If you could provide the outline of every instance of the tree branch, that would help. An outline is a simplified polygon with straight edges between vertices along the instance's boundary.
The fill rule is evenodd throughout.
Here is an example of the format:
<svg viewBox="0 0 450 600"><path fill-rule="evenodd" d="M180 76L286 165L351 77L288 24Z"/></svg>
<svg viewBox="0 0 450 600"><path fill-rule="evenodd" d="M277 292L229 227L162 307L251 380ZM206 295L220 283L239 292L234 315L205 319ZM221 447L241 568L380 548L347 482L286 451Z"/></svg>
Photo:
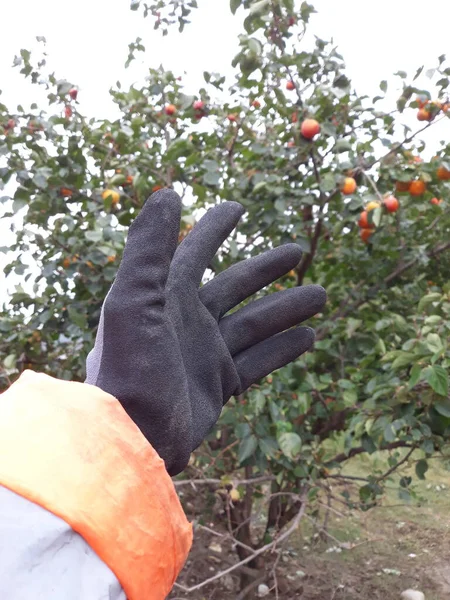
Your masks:
<svg viewBox="0 0 450 600"><path fill-rule="evenodd" d="M408 461L413 452L417 449L417 445L412 445L410 450L403 459L398 462L397 464L392 467L384 474L380 476L376 479L377 482L381 481L386 478L403 464Z"/></svg>
<svg viewBox="0 0 450 600"><path fill-rule="evenodd" d="M348 453L343 452L337 455L332 459L326 462L327 464L336 462L341 463L357 455L367 452L365 448L361 447L351 448ZM401 441L396 441L383 446L378 449L380 451L391 450L403 447L408 448L417 447L412 445L407 442Z"/></svg>
<svg viewBox="0 0 450 600"><path fill-rule="evenodd" d="M269 482L275 480L275 476L263 476L250 479L235 479L227 481L223 481L222 479L199 479L195 480L189 479L187 480L173 481L174 487L180 487L186 485L223 485L221 486L230 485L236 486L239 485L255 485L260 483Z"/></svg>

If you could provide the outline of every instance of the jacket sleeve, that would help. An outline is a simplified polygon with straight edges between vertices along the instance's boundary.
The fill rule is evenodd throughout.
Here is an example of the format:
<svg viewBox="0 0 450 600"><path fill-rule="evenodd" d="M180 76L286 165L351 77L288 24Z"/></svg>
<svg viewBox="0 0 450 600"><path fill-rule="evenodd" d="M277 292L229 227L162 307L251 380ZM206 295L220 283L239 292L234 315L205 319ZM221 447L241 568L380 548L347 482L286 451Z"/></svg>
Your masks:
<svg viewBox="0 0 450 600"><path fill-rule="evenodd" d="M192 540L192 529L185 516L163 462L115 398L92 385L57 380L46 375L26 371L0 398L0 509L0 548L11 546L10 559L0 554L0 559L13 562L14 581L0 564L1 586L8 584L7 592L0 595L11 600L28 599L14 589L33 577L33 597L97 600L103 598L137 600L163 600L169 592L188 554ZM54 586L54 596L36 593L36 585ZM78 587L70 586L70 594L57 588L72 577ZM53 581L49 580L50 572L54 573ZM33 527L24 526L28 520Z"/></svg>
<svg viewBox="0 0 450 600"><path fill-rule="evenodd" d="M49 600L126 600L126 596L116 576L94 552L83 538L64 521L36 504L3 487L0 487L0 598L7 598L11 600L35 600L39 598Z"/></svg>

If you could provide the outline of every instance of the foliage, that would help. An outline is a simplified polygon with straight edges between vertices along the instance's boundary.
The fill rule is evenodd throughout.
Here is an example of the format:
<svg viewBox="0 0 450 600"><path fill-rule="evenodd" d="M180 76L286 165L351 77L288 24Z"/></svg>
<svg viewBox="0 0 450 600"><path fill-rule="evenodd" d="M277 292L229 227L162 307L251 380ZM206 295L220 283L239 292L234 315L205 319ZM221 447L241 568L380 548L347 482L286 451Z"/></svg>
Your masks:
<svg viewBox="0 0 450 600"><path fill-rule="evenodd" d="M96 121L83 116L80 103L67 96L72 84L45 73L45 59L35 62L24 49L14 62L26 77L48 89L50 114L34 105L12 112L0 103L0 147L4 216L11 217L17 242L1 251L11 253L6 272L11 282L21 280L1 316L0 383L3 390L27 366L62 378L83 380L86 354L92 346L101 305L117 270L128 226L150 193L161 186L174 186L185 198L182 237L193 224L196 212L223 200L239 200L247 211L240 228L210 266L216 274L235 262L286 242L297 242L305 253L297 269L272 286L271 293L311 282L322 284L329 294L326 312L312 320L317 332L316 351L283 368L226 406L219 426L191 463L227 486L244 468L246 477L273 475L272 491L297 492L307 480L313 497L356 453L390 450L388 473L373 472L360 484L358 497L342 494L352 507L369 508L383 495L385 482L402 458L398 448L418 448L423 454L415 472L420 479L426 476L427 458L442 448L450 431L449 365L450 293L450 181L436 175L439 167L450 170L450 145L442 143L431 161L418 158L426 150L419 133L450 118L446 108L450 70L442 56L429 76L439 90L439 102L429 103L432 118L413 131L401 121L403 113L419 107L416 95L432 100L429 92L414 85L420 70L411 78L404 72L396 73L402 90L397 106L388 112L376 109L388 90L386 81L381 82L379 97L359 97L353 90L342 58L332 44L317 38L312 49L305 44L305 31L315 9L305 2L232 0L230 9L247 11L238 55L234 58L235 78L222 102L228 83L223 75L204 72L205 86L192 95L173 72L151 68L144 84L125 90L118 84L110 93L121 113L117 121ZM133 3L132 9L142 8L166 29L176 21L183 27L195 1L154 2L149 4ZM264 540L293 518L299 500L276 497L271 503ZM374 230L367 245L360 240L357 222L360 213L371 200L381 204L368 214ZM321 133L312 141L302 138L299 125L305 117L313 117L321 124ZM420 196L396 190L396 183L421 179L427 186ZM401 209L393 215L382 208L384 195L395 193ZM242 524L252 505L236 502L233 517ZM341 193L343 178L353 177L359 186L353 195ZM414 493L411 478L403 478L398 492L404 500ZM143 48L139 40L130 46L130 59ZM119 202L103 191L118 191ZM166 114L169 103L175 106L176 114Z"/></svg>

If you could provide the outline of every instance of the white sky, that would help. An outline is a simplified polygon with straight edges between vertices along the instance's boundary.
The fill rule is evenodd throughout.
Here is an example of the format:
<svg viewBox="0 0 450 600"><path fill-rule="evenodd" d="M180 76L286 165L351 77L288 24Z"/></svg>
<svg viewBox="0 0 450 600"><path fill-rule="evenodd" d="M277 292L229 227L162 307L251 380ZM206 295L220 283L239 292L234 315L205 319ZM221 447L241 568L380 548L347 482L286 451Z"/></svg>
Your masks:
<svg viewBox="0 0 450 600"><path fill-rule="evenodd" d="M174 30L165 38L153 30L151 21L129 10L129 0L80 0L69 2L65 0L2 0L2 32L0 38L0 87L3 91L0 101L12 108L20 103L26 106L39 99L37 86L30 86L11 65L14 56L22 48L33 49L36 45L35 37L39 35L47 37L48 64L58 77L68 79L79 87L80 110L86 114L99 117L110 117L114 114L107 90L119 80L125 85L142 79L149 66L156 67L162 64L180 74L187 72L183 79L191 92L204 84L202 74L204 70L229 73L231 60L237 48L237 36L242 30L242 10L233 18L229 10L229 0L198 0L200 8L192 14L192 23L181 36ZM323 39L334 39L347 64L347 72L359 94L376 95L381 79L392 80L392 74L400 69L410 73L423 64L428 68L436 66L436 57L447 52L450 59L450 0L439 0L433 4L415 0L311 0L319 13L313 16L311 31ZM139 36L148 50L143 61L141 57L129 70L124 69L129 43ZM450 140L450 119L443 124L431 129L426 139L435 147L440 139ZM7 242L7 223L0 221L0 246ZM394 108L398 93L392 89L390 110ZM411 113L408 123L414 127L417 123ZM425 87L429 80L423 79Z"/></svg>

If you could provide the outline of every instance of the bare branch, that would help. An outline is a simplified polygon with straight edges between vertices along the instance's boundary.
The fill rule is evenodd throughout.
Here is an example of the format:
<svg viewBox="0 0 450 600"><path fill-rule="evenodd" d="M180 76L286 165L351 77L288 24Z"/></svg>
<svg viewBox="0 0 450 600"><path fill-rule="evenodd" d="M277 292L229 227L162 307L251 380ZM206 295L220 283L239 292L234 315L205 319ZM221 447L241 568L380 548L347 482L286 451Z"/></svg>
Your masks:
<svg viewBox="0 0 450 600"><path fill-rule="evenodd" d="M359 454L367 452L366 448L360 447L356 447L351 449L348 453L341 453L337 455L332 459L325 462L330 463L336 462L341 463ZM380 447L379 449L380 451L396 449L401 447L410 448L413 446L407 442L401 441L397 441Z"/></svg>
<svg viewBox="0 0 450 600"><path fill-rule="evenodd" d="M235 487L238 485L255 485L260 483L269 482L275 480L275 476L271 476L263 476L250 479L231 479L228 481L224 481L220 479L205 479L187 480L173 481L174 487L179 487L187 485L222 485L220 486L232 485Z"/></svg>

